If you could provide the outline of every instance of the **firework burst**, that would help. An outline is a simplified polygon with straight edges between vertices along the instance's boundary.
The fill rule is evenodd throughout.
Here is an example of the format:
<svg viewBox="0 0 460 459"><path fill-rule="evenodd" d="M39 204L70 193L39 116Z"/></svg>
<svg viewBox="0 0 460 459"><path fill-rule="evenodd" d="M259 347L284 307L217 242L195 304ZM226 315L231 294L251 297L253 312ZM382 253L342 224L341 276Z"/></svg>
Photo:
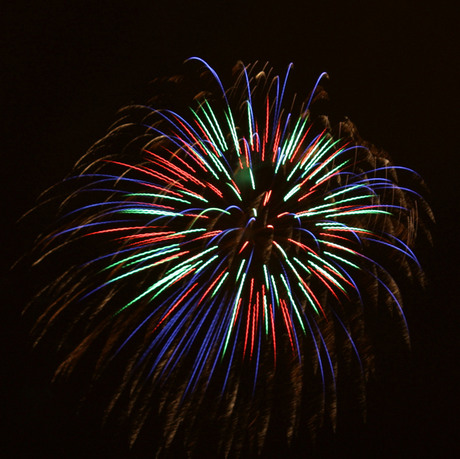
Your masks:
<svg viewBox="0 0 460 459"><path fill-rule="evenodd" d="M109 374L118 381L108 411L122 405L133 422L133 439L151 413L162 420L161 447L167 450L179 437L190 451L212 431L216 432L216 452L261 451L268 433L276 428L289 440L302 419L313 429L322 422L324 412L334 421L336 410L336 375L343 361L350 369L360 393L374 362L366 316L382 308L391 311L405 338L407 334L397 276L408 276L420 266L412 250L422 197L400 184L400 177L415 177L413 171L393 166L387 156L361 140L347 121L334 132L325 117L312 115L312 107L321 93L317 84L302 104L285 96L290 67L284 77L273 76L270 68L236 66L234 83L227 92L214 71L200 59L192 59L205 68L195 100L184 98L189 107L133 106L122 111L121 119L78 165L78 173L60 185L71 192L61 204L60 228L41 240L42 258L59 257L68 269L38 297L54 298L41 312L36 326L37 342L52 329L67 327L62 346L68 352L57 374L68 373L86 359L97 379ZM179 93L184 82L168 81Z"/></svg>

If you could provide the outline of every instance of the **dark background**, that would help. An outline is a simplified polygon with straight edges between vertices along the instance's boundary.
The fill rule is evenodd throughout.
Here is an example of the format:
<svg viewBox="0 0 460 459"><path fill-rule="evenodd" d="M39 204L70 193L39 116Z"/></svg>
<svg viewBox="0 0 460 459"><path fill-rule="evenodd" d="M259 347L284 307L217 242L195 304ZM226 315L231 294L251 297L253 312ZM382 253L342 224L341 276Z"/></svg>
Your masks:
<svg viewBox="0 0 460 459"><path fill-rule="evenodd" d="M420 256L430 281L426 291L411 291L406 301L413 349L408 359L387 360L380 378L370 384L366 424L353 415L339 419L336 435L322 434L311 452L274 452L274 457L290 456L313 457L453 457L460 454L458 426L459 400L459 318L457 292L460 282L458 263L459 186L458 175L459 140L459 37L455 11L439 2L385 1L376 2L288 1L268 2L240 1L138 2L94 1L66 2L50 1L9 2L0 16L0 99L0 152L2 236L1 255L3 283L1 325L1 414L4 438L0 443L0 457L51 457L55 458L128 457L123 435L114 436L110 429L101 430L90 409L77 416L70 392L75 388L49 384L54 361L51 353L32 352L26 324L19 313L29 293L28 285L7 274L9 266L30 244L34 228L19 228L13 223L34 204L38 194L67 174L74 163L107 130L119 108L131 102L142 102L152 78L180 71L184 58L200 55L220 73L227 73L237 60L271 62L281 74L291 61L295 64L291 85L305 95L323 70L330 74L328 89L335 109L353 119L364 138L385 148L398 164L413 168L423 176L430 190L426 195L435 213L434 248L422 245ZM153 457L155 452L146 447L137 449L135 457Z"/></svg>

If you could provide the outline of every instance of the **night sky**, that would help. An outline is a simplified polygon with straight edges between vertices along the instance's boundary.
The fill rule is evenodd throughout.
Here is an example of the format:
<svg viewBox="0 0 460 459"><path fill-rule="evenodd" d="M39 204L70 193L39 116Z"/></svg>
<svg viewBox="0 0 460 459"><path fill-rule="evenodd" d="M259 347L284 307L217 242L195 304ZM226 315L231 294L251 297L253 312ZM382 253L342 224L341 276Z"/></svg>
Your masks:
<svg viewBox="0 0 460 459"><path fill-rule="evenodd" d="M40 193L66 175L76 161L116 120L116 110L129 103L146 101L151 79L181 71L183 61L192 55L203 58L220 73L228 73L235 62L268 61L282 74L290 62L295 63L290 85L305 95L323 70L331 76L327 86L334 112L350 118L357 126L362 137L386 149L397 164L410 167L422 175L429 189L425 195L435 214L434 247L422 242L418 254L428 277L427 290L409 289L405 301L413 348L406 356L388 354L378 378L370 383L366 424L353 412L340 418L335 436L324 432L313 451L274 451L274 457L407 457L453 457L460 454L458 427L460 372L458 365L460 324L457 291L460 284L459 257L459 117L460 38L453 8L443 8L441 2L383 1L378 2L280 1L270 8L269 2L247 1L72 1L11 1L0 14L0 137L3 234L1 250L2 282L1 358L2 434L0 457L11 458L155 457L146 444L129 454L123 436L102 428L88 406L77 415L72 386L49 384L56 363L51 348L32 352L27 321L20 319L20 311L32 293L29 285L7 269L31 244L40 224L16 225L18 218L33 207Z"/></svg>

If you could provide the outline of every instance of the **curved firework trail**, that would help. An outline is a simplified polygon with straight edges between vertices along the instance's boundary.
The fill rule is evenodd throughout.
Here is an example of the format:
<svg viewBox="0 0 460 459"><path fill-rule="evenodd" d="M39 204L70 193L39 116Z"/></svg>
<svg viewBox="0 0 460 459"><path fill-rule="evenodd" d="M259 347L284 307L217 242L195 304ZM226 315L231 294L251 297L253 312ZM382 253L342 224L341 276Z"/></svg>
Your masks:
<svg viewBox="0 0 460 459"><path fill-rule="evenodd" d="M202 60L194 58L205 71L197 79L194 101L180 92L187 86L180 78L166 82L179 103L164 107L159 97L152 105L128 107L110 133L95 145L77 167L78 173L61 184L70 193L61 204L60 228L41 240L42 258L57 256L67 270L38 297L54 298L41 312L36 327L37 341L52 330L67 326L61 343L68 353L57 373L69 373L85 358L98 379L109 373L117 383L108 411L122 405L133 424L133 440L151 414L161 421L161 452L180 440L189 452L215 434L216 453L261 452L268 435L275 430L289 440L302 421L314 431L326 413L334 423L336 411L336 378L338 367L349 368L361 404L364 384L374 364L367 316L383 308L391 311L403 334L408 338L397 279L419 272L419 264L412 250L418 223L418 209L427 207L420 195L400 184L400 177L415 177L412 171L392 165L387 155L361 140L350 122L341 123L335 133L325 117L311 115L315 100L325 92L317 85L302 104L285 96L290 67L284 77L273 76L271 68L238 65L232 87L226 91L217 74Z"/></svg>

